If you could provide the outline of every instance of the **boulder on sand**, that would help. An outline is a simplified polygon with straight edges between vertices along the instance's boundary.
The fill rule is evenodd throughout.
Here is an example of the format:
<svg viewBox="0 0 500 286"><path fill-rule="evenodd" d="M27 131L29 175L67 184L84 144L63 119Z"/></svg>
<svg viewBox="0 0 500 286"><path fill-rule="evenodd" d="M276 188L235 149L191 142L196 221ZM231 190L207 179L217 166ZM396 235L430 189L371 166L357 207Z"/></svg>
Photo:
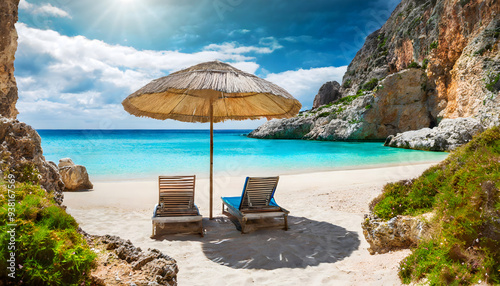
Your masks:
<svg viewBox="0 0 500 286"><path fill-rule="evenodd" d="M484 131L484 129L479 120L472 118L458 118L454 119L443 119L439 125L432 129L428 128L400 133L395 136L390 136L386 139L385 146L401 148L434 151L449 151L454 150L460 146L470 141L474 135L478 134Z"/></svg>
<svg viewBox="0 0 500 286"><path fill-rule="evenodd" d="M65 185L64 191L75 191L87 189L93 189L93 184L89 181L89 176L85 167L81 165L75 165L70 158L59 159L59 163L58 167L63 181Z"/></svg>

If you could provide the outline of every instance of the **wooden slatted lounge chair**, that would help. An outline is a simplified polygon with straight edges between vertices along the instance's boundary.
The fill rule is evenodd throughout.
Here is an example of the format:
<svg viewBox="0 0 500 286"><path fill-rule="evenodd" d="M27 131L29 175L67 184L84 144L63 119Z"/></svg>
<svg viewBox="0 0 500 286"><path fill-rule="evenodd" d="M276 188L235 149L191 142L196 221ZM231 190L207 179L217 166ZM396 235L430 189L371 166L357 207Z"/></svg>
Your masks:
<svg viewBox="0 0 500 286"><path fill-rule="evenodd" d="M159 202L155 207L152 219L153 228L152 237L158 236L160 230L168 231L168 233L180 233L195 232L203 236L202 218L197 207L194 203L195 183L195 175L191 176L159 176Z"/></svg>
<svg viewBox="0 0 500 286"><path fill-rule="evenodd" d="M288 230L288 223L287 218L289 211L279 206L274 199L274 194L278 183L279 177L247 177L241 197L222 197L222 206L223 214L235 217L240 223L242 233L246 233L253 227L269 227L271 224L266 223L266 220L271 220L274 226L274 219L278 217L283 217L283 224L284 230ZM247 222L251 220L259 220L259 222L250 226Z"/></svg>

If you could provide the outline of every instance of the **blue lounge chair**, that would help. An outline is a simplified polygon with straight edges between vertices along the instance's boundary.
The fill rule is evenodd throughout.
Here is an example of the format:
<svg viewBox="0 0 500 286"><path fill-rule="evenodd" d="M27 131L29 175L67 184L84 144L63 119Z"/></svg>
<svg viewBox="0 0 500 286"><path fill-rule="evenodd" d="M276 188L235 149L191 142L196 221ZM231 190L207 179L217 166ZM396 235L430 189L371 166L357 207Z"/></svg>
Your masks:
<svg viewBox="0 0 500 286"><path fill-rule="evenodd" d="M240 224L242 233L247 233L250 227L247 223L250 220L261 220L256 224L252 224L253 227L265 227L269 226L269 218L273 222L275 217L283 217L283 224L284 230L288 230L288 225L287 218L289 211L279 206L274 199L274 194L278 183L279 177L247 177L245 183L241 197L221 197L223 204L222 206L223 214L237 218Z"/></svg>

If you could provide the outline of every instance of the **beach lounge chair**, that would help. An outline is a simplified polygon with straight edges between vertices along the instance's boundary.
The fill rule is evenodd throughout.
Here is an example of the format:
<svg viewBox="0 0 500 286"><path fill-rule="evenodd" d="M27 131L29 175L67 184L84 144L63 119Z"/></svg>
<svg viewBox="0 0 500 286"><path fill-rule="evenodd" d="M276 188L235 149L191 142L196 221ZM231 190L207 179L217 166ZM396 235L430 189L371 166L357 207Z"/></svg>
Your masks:
<svg viewBox="0 0 500 286"><path fill-rule="evenodd" d="M161 230L167 233L186 233L195 232L203 236L202 218L197 207L194 203L195 183L195 175L191 176L159 176L159 202L155 207L152 219L153 228L152 237L158 236Z"/></svg>
<svg viewBox="0 0 500 286"><path fill-rule="evenodd" d="M274 219L283 217L283 224L284 230L288 230L288 225L287 218L289 211L279 206L274 199L274 194L278 183L279 177L247 177L241 197L222 197L222 208L223 214L234 217L238 220L241 227L241 233L248 233L250 229L255 228L267 227L276 224ZM249 224L249 221L254 222Z"/></svg>

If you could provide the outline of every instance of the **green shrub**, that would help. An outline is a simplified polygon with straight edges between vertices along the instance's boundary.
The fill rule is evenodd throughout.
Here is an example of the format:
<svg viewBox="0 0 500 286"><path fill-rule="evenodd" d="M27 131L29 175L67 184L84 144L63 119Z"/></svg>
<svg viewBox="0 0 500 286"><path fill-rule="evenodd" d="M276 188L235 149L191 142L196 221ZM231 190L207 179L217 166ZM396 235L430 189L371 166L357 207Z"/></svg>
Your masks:
<svg viewBox="0 0 500 286"><path fill-rule="evenodd" d="M427 69L429 61L428 59L424 59L422 65L422 69L425 70Z"/></svg>
<svg viewBox="0 0 500 286"><path fill-rule="evenodd" d="M18 183L15 188L16 198L15 207L16 211L15 224L17 224L16 231L16 281L24 285L90 285L90 271L93 266L96 255L91 251L82 235L77 231L78 225L73 217L66 213L64 209L57 205L49 194L38 186L27 183ZM10 238L7 232L10 227L6 224L11 223L8 219L8 200L3 194L0 198L0 256L0 280L9 281L6 258L11 254L6 246ZM0 187L6 194L6 186L2 181Z"/></svg>
<svg viewBox="0 0 500 286"><path fill-rule="evenodd" d="M434 49L438 48L438 41L435 41L430 44L430 48L431 50Z"/></svg>
<svg viewBox="0 0 500 286"><path fill-rule="evenodd" d="M332 110L331 114L336 115L337 115L346 110L346 108L345 108L341 106L342 107L335 108L337 109Z"/></svg>
<svg viewBox="0 0 500 286"><path fill-rule="evenodd" d="M350 96L346 96L341 98L335 102L337 105L340 104L347 105L351 103L352 101L358 97L360 96L356 94L357 95Z"/></svg>
<svg viewBox="0 0 500 286"><path fill-rule="evenodd" d="M386 43L388 39L387 36L386 39L385 37L381 43L380 43L378 47L379 49L383 49L386 45Z"/></svg>
<svg viewBox="0 0 500 286"><path fill-rule="evenodd" d="M318 118L326 117L330 115L330 112L322 112L324 113L320 113L318 116Z"/></svg>
<svg viewBox="0 0 500 286"><path fill-rule="evenodd" d="M367 90L362 89L358 89L358 90L355 96L356 98L365 94L363 93Z"/></svg>
<svg viewBox="0 0 500 286"><path fill-rule="evenodd" d="M488 79L486 85L485 84L486 89L492 92L494 92L498 91L498 89L497 85L500 79L500 73L495 74L497 75L491 74L488 77Z"/></svg>
<svg viewBox="0 0 500 286"><path fill-rule="evenodd" d="M408 68L421 68L421 67L418 63L414 62L411 62L408 66Z"/></svg>
<svg viewBox="0 0 500 286"><path fill-rule="evenodd" d="M347 79L343 84L344 89L345 88L349 88L351 87L351 83L352 83L351 79Z"/></svg>
<svg viewBox="0 0 500 286"><path fill-rule="evenodd" d="M378 85L378 81L380 81L376 78L372 78L371 80L363 85L362 89L371 91L372 90Z"/></svg>
<svg viewBox="0 0 500 286"><path fill-rule="evenodd" d="M399 274L404 283L409 283L426 277L429 285L470 285L480 280L495 284L500 283L500 219L500 127L494 127L477 136L473 140L450 155L445 161L427 170L417 179L388 184L384 187L383 194L374 200L370 206L375 214L386 220L398 215L417 215L432 211L435 215L431 221L432 237L419 243L410 256L401 262Z"/></svg>
<svg viewBox="0 0 500 286"><path fill-rule="evenodd" d="M373 105L369 104L365 106L365 109L369 109L373 107L371 106Z"/></svg>

